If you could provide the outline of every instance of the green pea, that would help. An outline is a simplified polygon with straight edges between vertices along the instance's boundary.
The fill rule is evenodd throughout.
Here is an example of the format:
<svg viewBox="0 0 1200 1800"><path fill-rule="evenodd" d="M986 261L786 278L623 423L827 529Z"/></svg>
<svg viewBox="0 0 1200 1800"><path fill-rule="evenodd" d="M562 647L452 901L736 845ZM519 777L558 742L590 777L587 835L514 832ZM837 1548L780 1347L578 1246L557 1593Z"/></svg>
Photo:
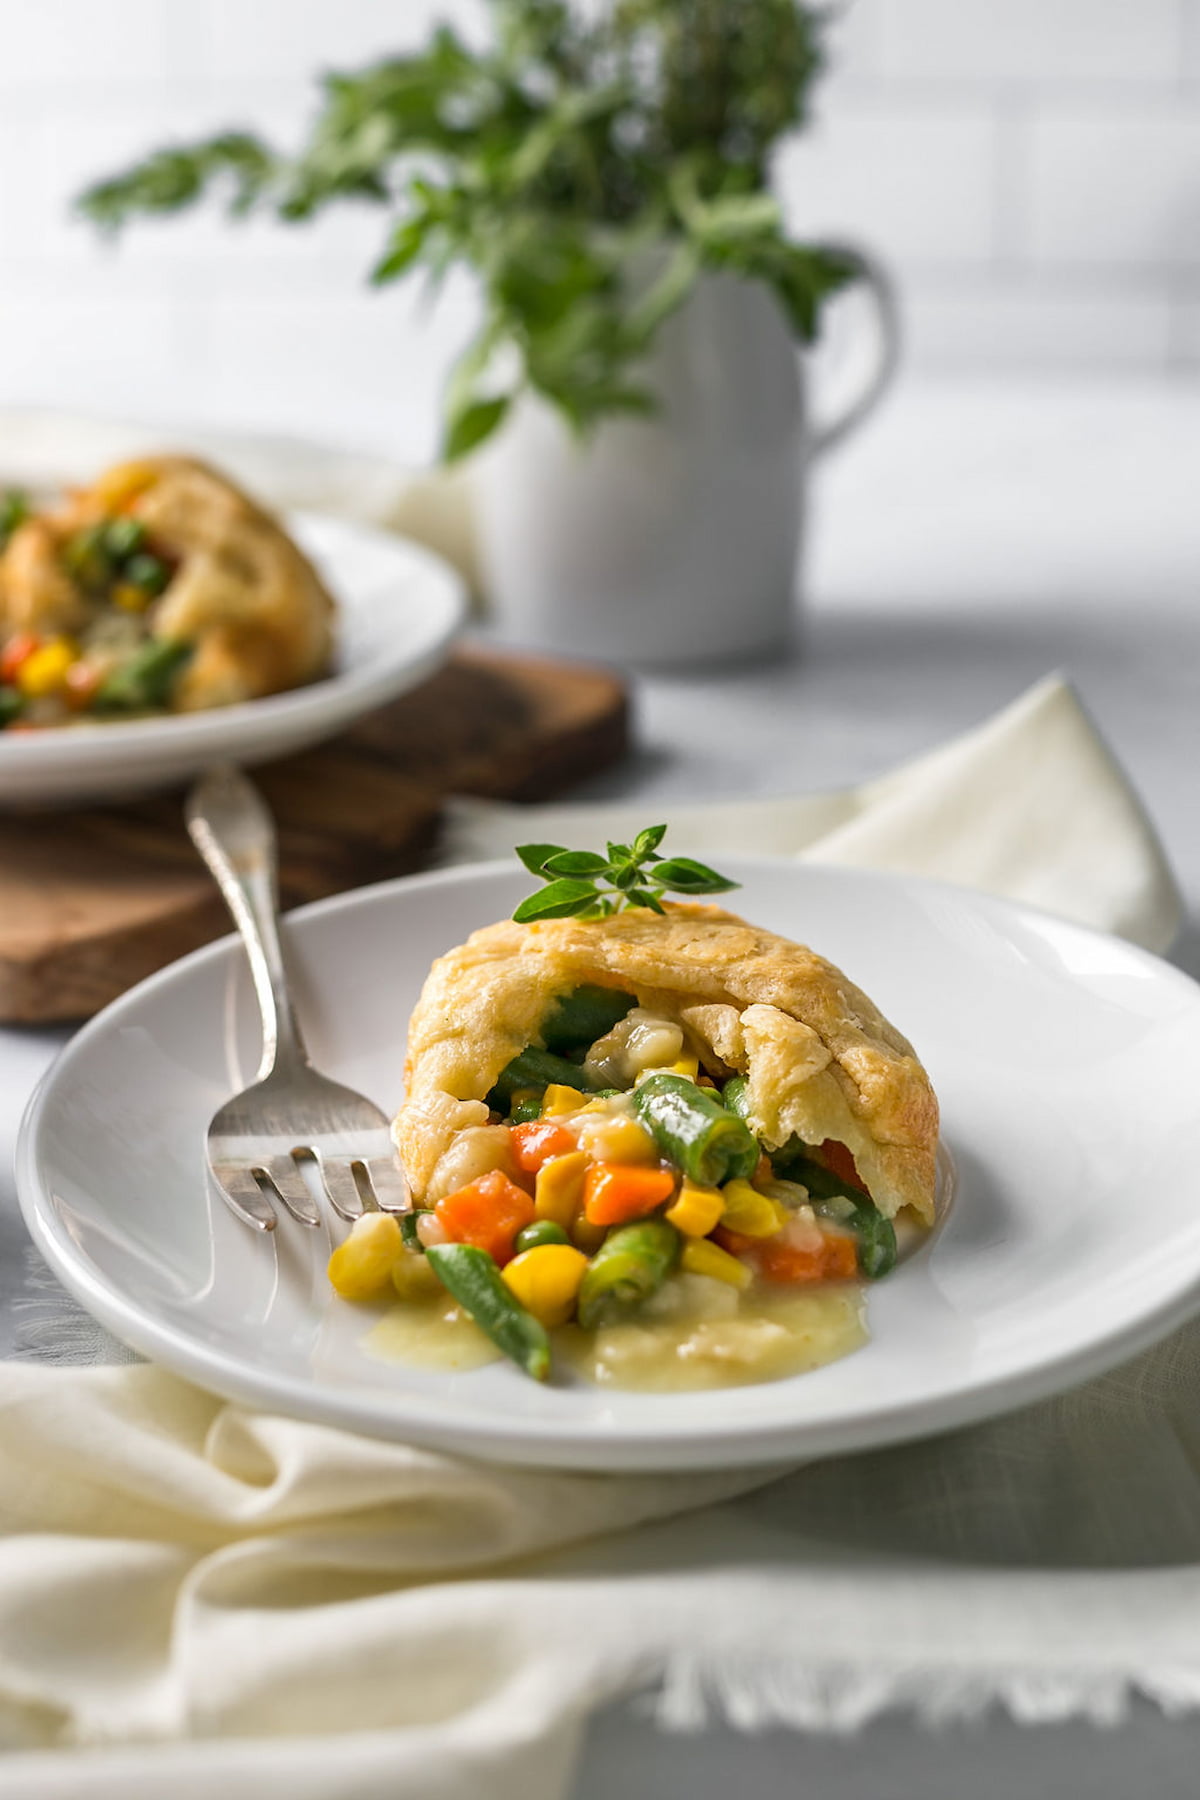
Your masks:
<svg viewBox="0 0 1200 1800"><path fill-rule="evenodd" d="M17 688L3 684L0 688L0 731L19 718L24 709L24 698Z"/></svg>
<svg viewBox="0 0 1200 1800"><path fill-rule="evenodd" d="M571 1241L563 1228L552 1220L539 1220L523 1228L518 1234L515 1240L515 1248L518 1253L546 1245L556 1245L567 1244Z"/></svg>

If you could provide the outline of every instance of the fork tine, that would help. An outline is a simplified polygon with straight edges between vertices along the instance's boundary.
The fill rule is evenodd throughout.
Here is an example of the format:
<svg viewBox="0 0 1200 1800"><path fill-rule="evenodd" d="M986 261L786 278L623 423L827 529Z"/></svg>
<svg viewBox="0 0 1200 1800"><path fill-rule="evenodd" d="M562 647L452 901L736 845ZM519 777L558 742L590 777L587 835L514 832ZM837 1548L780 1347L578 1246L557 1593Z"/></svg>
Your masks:
<svg viewBox="0 0 1200 1800"><path fill-rule="evenodd" d="M298 1222L311 1227L319 1226L321 1222L320 1210L291 1155L280 1154L263 1159L259 1167L277 1192L289 1212Z"/></svg>
<svg viewBox="0 0 1200 1800"><path fill-rule="evenodd" d="M402 1213L410 1210L411 1200L407 1182L397 1161L389 1156L364 1159L362 1165L365 1169L379 1210L391 1213Z"/></svg>
<svg viewBox="0 0 1200 1800"><path fill-rule="evenodd" d="M262 1191L249 1168L239 1164L224 1162L210 1163L210 1170L215 1184L222 1198L238 1219L260 1231L272 1231L276 1225L276 1215L269 1199Z"/></svg>
<svg viewBox="0 0 1200 1800"><path fill-rule="evenodd" d="M325 1191L334 1210L345 1220L352 1221L358 1218L364 1210L363 1202L350 1160L346 1158L318 1156L318 1162Z"/></svg>

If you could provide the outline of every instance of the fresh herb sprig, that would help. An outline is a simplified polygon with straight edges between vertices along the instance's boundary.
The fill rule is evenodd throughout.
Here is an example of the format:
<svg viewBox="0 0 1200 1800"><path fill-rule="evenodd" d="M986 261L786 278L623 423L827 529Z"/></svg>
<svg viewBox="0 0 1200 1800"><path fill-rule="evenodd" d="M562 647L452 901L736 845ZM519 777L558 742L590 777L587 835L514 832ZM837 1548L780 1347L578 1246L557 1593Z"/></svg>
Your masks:
<svg viewBox="0 0 1200 1800"><path fill-rule="evenodd" d="M515 852L528 870L549 884L520 903L512 916L518 922L571 917L602 919L624 908L641 907L663 914L662 897L669 892L690 896L726 892L740 885L690 857L662 858L657 852L668 827L658 824L639 833L631 845L608 842L605 855L550 844L519 845Z"/></svg>
<svg viewBox="0 0 1200 1800"><path fill-rule="evenodd" d="M781 136L807 123L811 89L823 65L827 7L790 0L490 0L491 41L469 42L443 25L421 49L354 72L329 74L307 143L287 154L247 130L227 130L198 143L171 145L94 184L80 198L80 209L105 231L115 232L137 215L162 216L222 194L233 217L263 210L296 225L343 201L379 206L387 216L386 241L370 278L381 285L424 270L435 290L453 266L471 270L483 293L483 321L448 385L443 453L449 460L467 454L495 431L522 390L535 390L582 432L606 414L654 412L658 403L640 367L661 326L707 272L726 271L771 289L798 340L814 338L825 297L859 277L860 265L847 251L793 240L770 186L770 154Z"/></svg>

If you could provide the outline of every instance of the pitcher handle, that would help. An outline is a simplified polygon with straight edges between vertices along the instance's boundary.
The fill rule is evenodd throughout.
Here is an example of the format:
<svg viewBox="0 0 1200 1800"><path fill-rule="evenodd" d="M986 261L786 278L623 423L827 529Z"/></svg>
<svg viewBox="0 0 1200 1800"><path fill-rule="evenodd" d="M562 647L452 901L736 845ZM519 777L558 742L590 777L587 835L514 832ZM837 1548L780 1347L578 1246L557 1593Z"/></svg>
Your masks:
<svg viewBox="0 0 1200 1800"><path fill-rule="evenodd" d="M872 253L855 244L837 242L823 246L850 260L854 264L873 303L876 339L875 355L862 389L847 402L836 416L814 426L809 455L818 458L840 443L869 416L890 386L899 366L901 347L901 327L896 289L890 273Z"/></svg>

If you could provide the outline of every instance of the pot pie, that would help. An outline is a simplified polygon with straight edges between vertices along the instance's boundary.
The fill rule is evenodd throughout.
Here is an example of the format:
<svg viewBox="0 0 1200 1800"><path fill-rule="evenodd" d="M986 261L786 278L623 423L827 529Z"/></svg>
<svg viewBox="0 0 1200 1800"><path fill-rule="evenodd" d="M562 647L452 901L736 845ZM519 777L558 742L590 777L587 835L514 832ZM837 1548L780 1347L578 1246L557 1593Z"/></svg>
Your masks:
<svg viewBox="0 0 1200 1800"><path fill-rule="evenodd" d="M215 708L276 693L313 680L328 668L333 644L334 602L311 564L276 520L216 469L187 456L162 454L116 465L86 489L76 490L56 509L37 513L19 493L0 499L0 731Z"/></svg>
<svg viewBox="0 0 1200 1800"><path fill-rule="evenodd" d="M669 902L659 911L639 904L603 917L503 921L480 930L434 963L410 1023L405 1103L393 1127L415 1209L401 1221L376 1214L361 1219L329 1265L336 1291L360 1299L390 1287L428 1316L424 1351L411 1319L398 1333L404 1356L462 1367L429 1348L465 1326L484 1356L499 1348L537 1379L549 1372L551 1343L593 1380L651 1388L697 1388L773 1378L841 1355L863 1340L862 1284L887 1274L897 1259L896 1223L924 1229L934 1224L938 1106L928 1077L910 1043L839 969L815 952L713 905Z"/></svg>

